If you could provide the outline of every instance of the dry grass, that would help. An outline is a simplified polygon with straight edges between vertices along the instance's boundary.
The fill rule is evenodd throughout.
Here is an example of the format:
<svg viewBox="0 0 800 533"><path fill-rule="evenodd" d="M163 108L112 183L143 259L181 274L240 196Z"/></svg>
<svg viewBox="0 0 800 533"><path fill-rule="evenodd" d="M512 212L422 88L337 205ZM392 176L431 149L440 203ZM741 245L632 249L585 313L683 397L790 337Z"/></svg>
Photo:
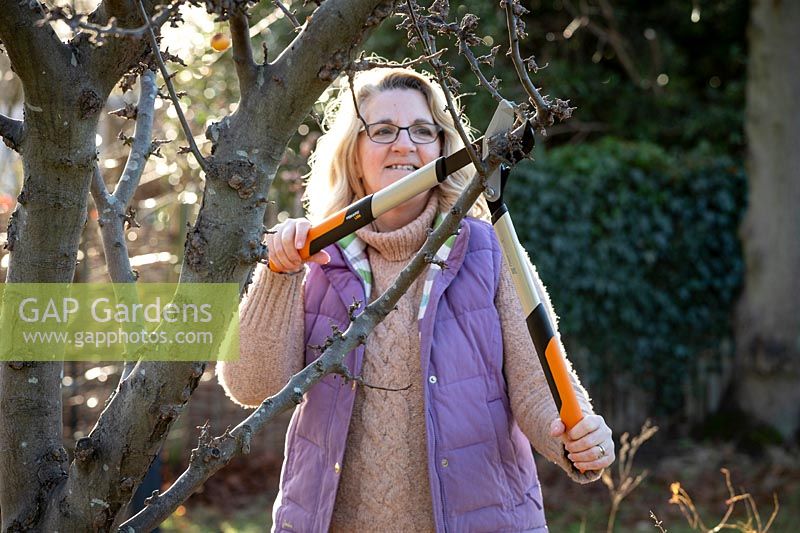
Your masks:
<svg viewBox="0 0 800 533"><path fill-rule="evenodd" d="M729 495L725 502L727 508L725 513L717 525L709 528L703 521L692 499L686 490L677 482L673 482L670 487L671 493L670 503L678 506L691 528L706 533L717 532L723 529L731 529L745 533L765 533L769 530L778 514L779 508L778 496L774 492L773 497L774 504L773 510L767 522L763 523L755 501L749 493L745 492L736 493L731 482L729 469L721 469ZM735 509L741 501L745 510L746 518L730 524Z"/></svg>
<svg viewBox="0 0 800 533"><path fill-rule="evenodd" d="M611 502L606 531L608 533L613 533L619 508L623 500L638 487L649 473L645 470L635 476L632 472L634 459L638 449L660 429L652 424L649 418L642 427L639 434L631 439L626 431L621 437L617 463L617 479L615 480L612 468L607 468L603 473L601 478L609 492Z"/></svg>
<svg viewBox="0 0 800 533"><path fill-rule="evenodd" d="M730 471L726 468L721 468L728 496L725 500L726 511L716 525L708 526L703 520L697 507L688 492L682 487L680 482L670 483L671 496L668 503L677 505L692 531L700 531L704 533L718 532L727 529L738 531L742 533L767 533L774 523L780 509L777 493L773 493L773 509L768 519L764 521L751 494L741 489L737 492L731 481ZM621 436L616 469L610 468L605 470L601 478L608 491L611 502L606 527L606 533L613 533L622 502L639 487L648 475L648 471L634 472L634 459L643 444L653 437L659 429L648 420L643 425L638 435L632 438L626 432ZM650 514L654 527L663 533L668 531L651 509Z"/></svg>

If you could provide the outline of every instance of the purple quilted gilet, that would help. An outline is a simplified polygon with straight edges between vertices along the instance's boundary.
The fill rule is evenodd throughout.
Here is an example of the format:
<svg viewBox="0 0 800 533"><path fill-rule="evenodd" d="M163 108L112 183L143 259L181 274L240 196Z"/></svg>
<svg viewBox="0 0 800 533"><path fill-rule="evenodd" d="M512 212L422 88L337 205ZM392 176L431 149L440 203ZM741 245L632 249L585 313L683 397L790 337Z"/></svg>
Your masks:
<svg viewBox="0 0 800 533"><path fill-rule="evenodd" d="M503 346L499 317L494 302L502 261L500 249L489 223L466 218L447 261L448 268L435 278L425 316L420 322L421 362L425 398L428 469L437 532L547 532L539 484L530 444L512 417L503 370ZM329 528L356 390L337 376L328 376L310 390L293 415L287 434L285 456L273 526L273 531L325 532ZM305 286L305 345L321 345L329 334L331 321L343 329L349 324L347 309L354 300L365 301L363 284L337 246L329 246L330 262L323 267L313 264ZM364 346L349 354L345 362L354 375L360 373ZM306 364L319 357L316 350L306 349Z"/></svg>

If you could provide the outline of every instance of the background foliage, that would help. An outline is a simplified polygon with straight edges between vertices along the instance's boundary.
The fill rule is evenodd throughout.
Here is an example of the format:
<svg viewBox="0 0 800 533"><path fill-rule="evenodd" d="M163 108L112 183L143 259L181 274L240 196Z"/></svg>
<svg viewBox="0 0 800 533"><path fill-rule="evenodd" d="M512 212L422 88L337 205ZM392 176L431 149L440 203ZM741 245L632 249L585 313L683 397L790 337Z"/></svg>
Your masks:
<svg viewBox="0 0 800 533"><path fill-rule="evenodd" d="M672 154L654 143L606 137L596 142L556 148L515 171L508 190L509 207L521 238L548 286L561 318L560 329L591 391L630 400L632 390L607 390L623 380L647 393L648 402L640 408L653 415L681 412L686 402L690 377L696 374L698 356L718 367L722 365L721 358L730 356L730 311L740 288L743 265L736 233L744 203L745 178L740 164L729 156L695 152ZM612 408L616 402L609 398L603 409Z"/></svg>

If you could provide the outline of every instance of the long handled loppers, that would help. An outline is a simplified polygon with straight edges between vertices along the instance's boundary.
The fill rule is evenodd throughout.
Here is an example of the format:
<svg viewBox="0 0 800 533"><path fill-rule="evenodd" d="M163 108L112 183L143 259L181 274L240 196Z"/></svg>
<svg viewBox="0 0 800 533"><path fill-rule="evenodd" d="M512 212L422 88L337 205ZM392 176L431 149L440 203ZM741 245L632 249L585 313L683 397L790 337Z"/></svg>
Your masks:
<svg viewBox="0 0 800 533"><path fill-rule="evenodd" d="M503 199L503 193L510 171L508 167L502 166L493 172L488 181L486 194L492 217L492 223L511 273L515 288L526 316L527 325L560 416L568 430L583 418L570 377L565 357L561 345L533 282L533 278ZM335 213L310 229L304 248L299 251L301 257L305 259L370 223L380 215L442 182L451 174L472 163L465 148L447 157L441 157L379 191L363 198ZM513 108L506 100L499 104L483 138L474 143L482 148L483 156L488 156L488 139L497 134L509 130L514 122ZM533 136L530 125L525 125L521 151L526 154L533 149ZM277 267L270 261L269 268L277 272Z"/></svg>

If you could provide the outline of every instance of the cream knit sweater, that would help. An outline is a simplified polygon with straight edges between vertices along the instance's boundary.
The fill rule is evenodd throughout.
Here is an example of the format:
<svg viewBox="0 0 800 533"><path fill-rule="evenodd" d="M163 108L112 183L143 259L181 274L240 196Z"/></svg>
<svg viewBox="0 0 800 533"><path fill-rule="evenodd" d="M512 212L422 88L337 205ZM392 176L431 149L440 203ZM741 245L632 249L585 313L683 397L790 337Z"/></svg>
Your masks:
<svg viewBox="0 0 800 533"><path fill-rule="evenodd" d="M400 300L396 308L370 335L366 345L362 375L367 384L404 391L390 391L361 386L356 397L331 525L331 531L433 531L434 527L427 469L425 425L417 316L423 283L418 279ZM302 368L304 359L302 273L291 275L275 274L259 265L249 294L240 307L240 361L220 363L217 368L219 379L227 394L240 405L252 406L281 389L291 375ZM579 473L566 458L562 442L549 436L549 428L557 413L539 361L529 336L509 273L504 269L495 301L500 316L504 346L504 364L512 410L517 423L539 453L559 465L577 482L596 480L600 472ZM378 233L371 225L358 231L359 237L366 242L373 278L372 300L384 292L424 242L437 210L437 198L435 193L418 219L397 231ZM574 372L572 376L584 412L593 412L588 397ZM546 292L536 276L542 298L554 318Z"/></svg>

